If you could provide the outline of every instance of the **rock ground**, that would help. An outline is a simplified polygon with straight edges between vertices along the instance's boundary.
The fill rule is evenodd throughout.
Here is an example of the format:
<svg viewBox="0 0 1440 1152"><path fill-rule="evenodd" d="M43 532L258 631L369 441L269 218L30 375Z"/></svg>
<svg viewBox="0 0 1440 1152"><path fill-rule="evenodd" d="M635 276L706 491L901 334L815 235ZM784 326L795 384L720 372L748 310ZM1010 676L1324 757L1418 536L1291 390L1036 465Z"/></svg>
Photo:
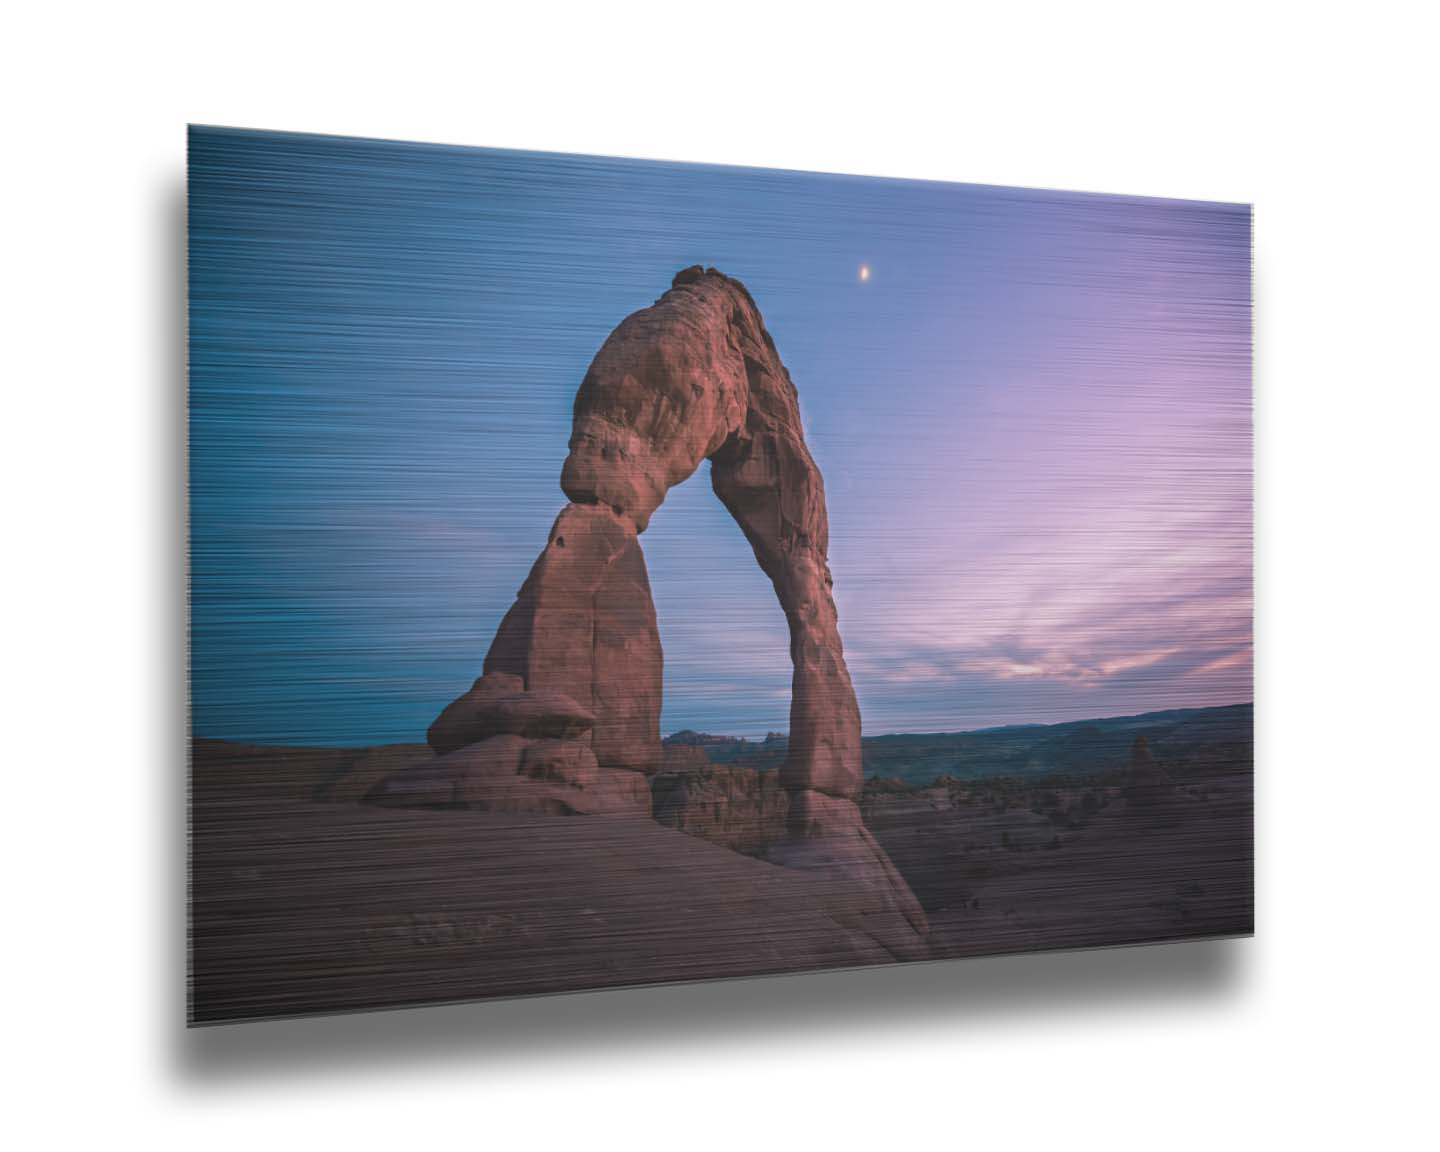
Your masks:
<svg viewBox="0 0 1440 1152"><path fill-rule="evenodd" d="M923 906L932 927L922 949L873 918L874 898L841 867L783 868L648 820L389 808L353 802L399 769L436 760L424 744L360 749L269 748L196 740L193 750L191 826L192 1014L200 1022L612 986L771 973L1047 948L1086 947L1248 933L1253 930L1253 803L1248 763L1195 770L1137 813L1119 788L1038 788L1015 796L983 785L866 790L866 825Z"/></svg>

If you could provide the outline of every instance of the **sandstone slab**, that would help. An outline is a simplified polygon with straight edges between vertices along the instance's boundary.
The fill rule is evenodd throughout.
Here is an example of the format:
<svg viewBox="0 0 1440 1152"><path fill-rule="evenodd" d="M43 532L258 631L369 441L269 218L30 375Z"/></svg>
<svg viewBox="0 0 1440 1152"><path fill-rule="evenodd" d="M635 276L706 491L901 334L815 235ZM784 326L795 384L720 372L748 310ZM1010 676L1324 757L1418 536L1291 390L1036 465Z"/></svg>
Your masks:
<svg viewBox="0 0 1440 1152"><path fill-rule="evenodd" d="M516 679L492 674L477 681L477 686L449 706L427 732L427 740L437 753L446 753L499 735L508 734L538 738L585 739L595 725L595 714L564 693L552 690L501 692L486 689L486 681Z"/></svg>
<svg viewBox="0 0 1440 1152"><path fill-rule="evenodd" d="M929 926L923 909L906 882L864 823L857 803L808 789L792 795L788 836L770 850L769 859L783 866L821 872L836 882L837 918L871 935L899 959L921 959L928 953L923 941Z"/></svg>
<svg viewBox="0 0 1440 1152"><path fill-rule="evenodd" d="M549 815L603 815L648 818L650 814L650 791L644 774L600 767L589 745L572 740L532 739L513 734L499 734L387 776L366 795L365 803L389 807L448 808Z"/></svg>

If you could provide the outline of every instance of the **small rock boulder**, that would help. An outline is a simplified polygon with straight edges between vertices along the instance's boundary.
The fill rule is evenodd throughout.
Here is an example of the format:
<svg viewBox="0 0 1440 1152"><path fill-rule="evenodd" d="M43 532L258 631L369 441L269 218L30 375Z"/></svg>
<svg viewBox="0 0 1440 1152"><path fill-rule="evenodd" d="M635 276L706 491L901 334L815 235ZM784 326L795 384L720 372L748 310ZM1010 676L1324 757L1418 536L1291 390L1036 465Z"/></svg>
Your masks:
<svg viewBox="0 0 1440 1152"><path fill-rule="evenodd" d="M397 772L378 783L365 797L365 803L391 807L451 808L538 815L586 814L648 818L651 810L648 780L641 773L601 768L588 744L572 740L530 738L507 732L466 746Z"/></svg>
<svg viewBox="0 0 1440 1152"><path fill-rule="evenodd" d="M515 735L538 739L579 739L588 737L595 724L595 714L566 694L552 690L526 692L518 676L492 672L482 676L468 692L448 706L431 726L427 734L427 742L437 753L445 754L499 735Z"/></svg>
<svg viewBox="0 0 1440 1152"><path fill-rule="evenodd" d="M529 741L516 735L506 734L469 745L458 751L439 756L396 772L384 778L365 795L364 803L398 807L463 808L479 805L485 806L505 792L507 783L516 777Z"/></svg>

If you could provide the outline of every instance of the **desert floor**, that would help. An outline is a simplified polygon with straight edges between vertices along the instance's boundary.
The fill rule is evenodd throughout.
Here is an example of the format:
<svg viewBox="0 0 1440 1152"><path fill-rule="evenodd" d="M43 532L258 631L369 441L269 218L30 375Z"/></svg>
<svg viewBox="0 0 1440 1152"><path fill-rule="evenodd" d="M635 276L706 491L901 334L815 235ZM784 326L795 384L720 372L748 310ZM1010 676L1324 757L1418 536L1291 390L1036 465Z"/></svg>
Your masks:
<svg viewBox="0 0 1440 1152"><path fill-rule="evenodd" d="M196 1023L638 984L892 963L891 953L853 923L846 885L824 875L788 870L651 821L375 808L356 802L371 782L416 752L403 747L370 751L273 748L195 741L191 799L191 1016ZM975 786L867 794L866 821L920 899L930 919L929 953L937 959L1034 949L1086 947L1248 933L1253 930L1252 786L1248 764L1193 776L1155 796L1102 787L1059 790L1039 785L999 793Z"/></svg>

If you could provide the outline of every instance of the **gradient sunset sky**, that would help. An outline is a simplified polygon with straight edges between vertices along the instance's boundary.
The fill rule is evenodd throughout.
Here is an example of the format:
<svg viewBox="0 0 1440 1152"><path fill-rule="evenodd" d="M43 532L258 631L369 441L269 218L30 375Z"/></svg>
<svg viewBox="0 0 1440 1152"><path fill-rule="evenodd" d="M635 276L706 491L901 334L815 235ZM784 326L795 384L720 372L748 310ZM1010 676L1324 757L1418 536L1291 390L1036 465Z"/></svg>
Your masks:
<svg viewBox="0 0 1440 1152"><path fill-rule="evenodd" d="M192 707L196 735L271 742L351 744L420 740L437 711L467 687L565 499L559 487L574 394L597 348L622 317L655 301L680 267L713 264L749 287L798 388L807 438L826 479L841 630L867 733L955 730L1247 701L1252 697L1251 211L1243 206L506 152L196 128L190 135ZM740 532L714 497L703 470L669 496L643 537L666 656L663 725L753 736L787 728L790 670L784 619Z"/></svg>

